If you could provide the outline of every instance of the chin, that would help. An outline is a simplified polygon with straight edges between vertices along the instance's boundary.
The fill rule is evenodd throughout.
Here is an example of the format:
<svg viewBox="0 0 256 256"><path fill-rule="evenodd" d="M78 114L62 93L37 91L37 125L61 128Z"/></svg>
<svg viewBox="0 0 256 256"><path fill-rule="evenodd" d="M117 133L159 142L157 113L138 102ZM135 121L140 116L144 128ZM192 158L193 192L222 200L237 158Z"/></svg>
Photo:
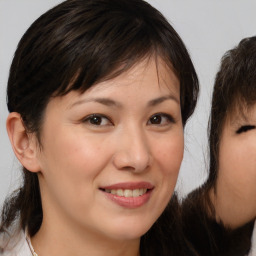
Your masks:
<svg viewBox="0 0 256 256"><path fill-rule="evenodd" d="M112 233L116 240L133 240L141 238L145 233L147 233L153 224L153 223L146 225L144 222L142 226L141 223L135 223L131 224L127 223L125 226L125 224L121 225Z"/></svg>

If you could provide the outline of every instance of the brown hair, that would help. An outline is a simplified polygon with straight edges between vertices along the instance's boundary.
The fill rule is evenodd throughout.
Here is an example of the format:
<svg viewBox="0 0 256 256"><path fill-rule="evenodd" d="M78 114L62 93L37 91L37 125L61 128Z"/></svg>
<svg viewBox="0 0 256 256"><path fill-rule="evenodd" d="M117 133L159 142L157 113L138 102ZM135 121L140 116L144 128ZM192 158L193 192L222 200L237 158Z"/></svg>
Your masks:
<svg viewBox="0 0 256 256"><path fill-rule="evenodd" d="M147 3L141 0L68 0L50 10L37 19L30 27L19 42L11 67L7 91L7 104L10 112L18 112L21 116L27 131L35 133L40 144L40 127L43 121L44 111L51 97L64 95L73 90L83 92L98 82L115 77L129 69L141 59L152 56L160 56L176 74L180 81L180 96L183 125L194 111L199 88L197 76L189 55L181 39L173 28L162 15L161 13ZM22 228L28 227L28 232L32 236L39 230L42 220L42 211L39 185L37 175L23 168L24 182L20 189L7 200L3 209L2 220L0 232L9 226L16 217L20 217Z"/></svg>

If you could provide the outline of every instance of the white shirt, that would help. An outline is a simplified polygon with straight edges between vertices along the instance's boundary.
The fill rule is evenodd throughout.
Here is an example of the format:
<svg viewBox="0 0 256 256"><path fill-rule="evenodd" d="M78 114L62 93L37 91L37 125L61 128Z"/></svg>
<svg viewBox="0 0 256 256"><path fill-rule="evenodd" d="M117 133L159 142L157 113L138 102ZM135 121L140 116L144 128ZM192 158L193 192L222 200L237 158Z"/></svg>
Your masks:
<svg viewBox="0 0 256 256"><path fill-rule="evenodd" d="M29 246L29 241L26 240L25 232L24 231L20 229L15 229L17 230L12 230L9 234L1 235L0 238L0 247L3 251L2 252L0 248L0 255L3 256L31 256L33 255Z"/></svg>
<svg viewBox="0 0 256 256"><path fill-rule="evenodd" d="M256 256L256 220L254 223L254 228L251 242L252 242L250 253L249 252L248 256Z"/></svg>

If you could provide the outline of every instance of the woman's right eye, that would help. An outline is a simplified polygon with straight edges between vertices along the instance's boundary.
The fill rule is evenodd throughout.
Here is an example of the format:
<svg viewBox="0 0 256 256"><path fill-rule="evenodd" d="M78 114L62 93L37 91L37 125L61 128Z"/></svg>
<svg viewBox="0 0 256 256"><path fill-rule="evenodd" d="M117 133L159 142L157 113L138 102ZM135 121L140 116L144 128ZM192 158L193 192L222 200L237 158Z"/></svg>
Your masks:
<svg viewBox="0 0 256 256"><path fill-rule="evenodd" d="M109 126L113 125L113 124L109 118L103 115L99 114L93 114L91 115L90 115L84 118L82 122L85 123L87 123L94 126Z"/></svg>
<svg viewBox="0 0 256 256"><path fill-rule="evenodd" d="M256 126L252 125L243 125L245 126L241 126L236 132L238 134L242 134L240 133L247 132L248 131L256 128Z"/></svg>

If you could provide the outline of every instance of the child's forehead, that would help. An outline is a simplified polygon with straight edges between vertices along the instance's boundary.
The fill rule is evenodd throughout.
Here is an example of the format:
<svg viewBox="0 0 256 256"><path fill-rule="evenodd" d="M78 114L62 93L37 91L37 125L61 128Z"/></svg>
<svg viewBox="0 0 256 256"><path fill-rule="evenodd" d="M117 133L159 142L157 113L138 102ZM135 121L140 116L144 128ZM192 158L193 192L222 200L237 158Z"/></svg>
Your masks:
<svg viewBox="0 0 256 256"><path fill-rule="evenodd" d="M245 102L239 101L227 110L226 119L230 124L236 124L242 122L256 122L256 101L253 103L249 104Z"/></svg>

